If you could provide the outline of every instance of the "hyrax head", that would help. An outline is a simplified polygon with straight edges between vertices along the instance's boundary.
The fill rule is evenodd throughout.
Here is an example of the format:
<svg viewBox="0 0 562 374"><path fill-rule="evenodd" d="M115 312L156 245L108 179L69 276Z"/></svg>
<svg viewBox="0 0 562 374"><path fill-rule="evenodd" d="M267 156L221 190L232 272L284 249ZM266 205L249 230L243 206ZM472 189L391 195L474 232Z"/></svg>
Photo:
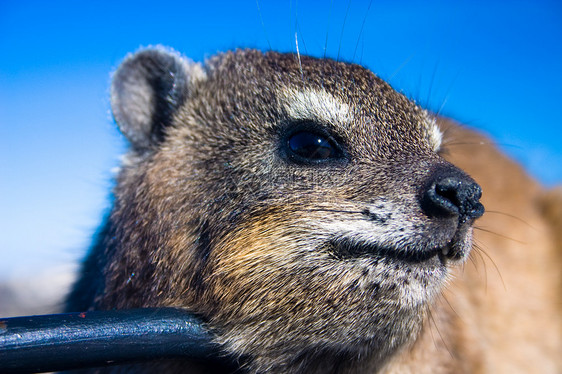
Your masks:
<svg viewBox="0 0 562 374"><path fill-rule="evenodd" d="M449 264L465 260L471 247L471 223L483 213L478 184L439 156L441 134L431 116L366 69L356 65L287 54L246 50L214 56L204 67L161 47L132 54L117 70L112 87L112 105L115 119L133 147L120 175L107 238L105 288L98 298L98 307L126 307L168 305L185 307L203 315L216 330L228 351L249 357L257 369L286 368L326 354L352 358L370 354L382 361L419 331L426 307L444 283Z"/></svg>

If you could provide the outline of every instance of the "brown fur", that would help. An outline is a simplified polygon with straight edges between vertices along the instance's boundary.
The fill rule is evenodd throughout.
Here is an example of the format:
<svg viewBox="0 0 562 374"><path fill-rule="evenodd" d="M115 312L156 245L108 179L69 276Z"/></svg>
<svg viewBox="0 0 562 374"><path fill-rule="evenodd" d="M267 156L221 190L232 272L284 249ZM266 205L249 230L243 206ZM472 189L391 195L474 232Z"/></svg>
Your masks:
<svg viewBox="0 0 562 374"><path fill-rule="evenodd" d="M112 92L113 111L119 126L132 143L131 153L119 176L115 192L115 205L69 300L69 310L172 306L183 307L201 315L217 333L217 341L230 353L241 358L244 369L253 372L338 372L435 373L560 372L560 332L560 237L552 222L560 222L560 199L551 198L514 163L499 153L484 137L441 119L446 139L440 153L434 149L431 116L368 71L356 65L259 51L238 51L214 57L204 68L168 51L158 49L131 56L117 72ZM426 188L443 174L472 186L472 179L451 164L458 165L482 185L488 214L476 222L475 248L466 264L476 212L443 217L426 207ZM318 166L300 165L284 153L285 134L302 121L300 109L306 111L304 120L335 135L343 145L345 157ZM188 362L160 365L159 370L185 372ZM125 370L155 370L153 366L121 369ZM476 210L477 197L471 197L471 209ZM415 256L435 253L424 261ZM329 97L313 107L315 98Z"/></svg>

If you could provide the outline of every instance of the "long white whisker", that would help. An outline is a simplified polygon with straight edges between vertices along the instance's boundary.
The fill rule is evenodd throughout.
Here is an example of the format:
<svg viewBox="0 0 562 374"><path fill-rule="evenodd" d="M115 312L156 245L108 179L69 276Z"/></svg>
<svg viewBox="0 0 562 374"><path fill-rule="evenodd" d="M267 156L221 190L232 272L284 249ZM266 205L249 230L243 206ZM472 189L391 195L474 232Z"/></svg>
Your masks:
<svg viewBox="0 0 562 374"><path fill-rule="evenodd" d="M302 66L299 49L298 40L298 34L296 30L295 32L295 39L297 56L299 64L299 69L301 74L301 78L304 82L304 76Z"/></svg>

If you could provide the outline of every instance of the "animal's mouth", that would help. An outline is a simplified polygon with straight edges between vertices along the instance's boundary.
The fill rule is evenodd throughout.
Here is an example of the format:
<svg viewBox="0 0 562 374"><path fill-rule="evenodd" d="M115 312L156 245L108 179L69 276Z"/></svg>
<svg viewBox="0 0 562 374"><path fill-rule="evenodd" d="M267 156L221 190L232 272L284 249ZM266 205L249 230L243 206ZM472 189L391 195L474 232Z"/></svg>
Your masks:
<svg viewBox="0 0 562 374"><path fill-rule="evenodd" d="M465 256L457 240L456 241L456 234L454 239L444 245L426 244L409 244L401 246L382 245L364 242L358 242L352 239L346 238L340 238L331 240L329 244L330 249L333 255L340 259L348 259L366 257L376 260L387 260L400 262L413 265L420 265L424 264L431 265L445 264L448 261L455 261Z"/></svg>

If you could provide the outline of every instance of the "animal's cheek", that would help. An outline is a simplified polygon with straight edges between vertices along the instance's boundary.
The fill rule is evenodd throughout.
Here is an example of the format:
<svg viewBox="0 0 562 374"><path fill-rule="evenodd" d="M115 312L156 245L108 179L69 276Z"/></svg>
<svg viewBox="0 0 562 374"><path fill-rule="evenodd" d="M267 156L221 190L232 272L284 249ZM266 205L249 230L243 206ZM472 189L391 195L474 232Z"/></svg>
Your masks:
<svg viewBox="0 0 562 374"><path fill-rule="evenodd" d="M230 309L234 313L241 315L286 313L297 305L307 304L317 297L326 296L325 280L319 276L329 276L331 270L327 254L315 250L323 240L314 234L298 217L302 215L289 211L285 206L282 210L270 209L265 213L255 216L241 223L232 231L227 234L214 246L210 260L214 270L210 276L209 281L213 296L223 309Z"/></svg>
<svg viewBox="0 0 562 374"><path fill-rule="evenodd" d="M278 209L274 208L243 222L234 230L225 235L213 248L209 263L213 270L207 280L214 301L229 318L271 318L277 316L296 318L304 318L311 313L325 313L329 310L332 317L352 311L354 305L374 303L384 288L387 292L390 288L378 283L384 279L384 271L374 268L371 260L343 261L335 258L327 247L330 237L330 232L317 223L326 220L326 211L293 206L286 205Z"/></svg>

